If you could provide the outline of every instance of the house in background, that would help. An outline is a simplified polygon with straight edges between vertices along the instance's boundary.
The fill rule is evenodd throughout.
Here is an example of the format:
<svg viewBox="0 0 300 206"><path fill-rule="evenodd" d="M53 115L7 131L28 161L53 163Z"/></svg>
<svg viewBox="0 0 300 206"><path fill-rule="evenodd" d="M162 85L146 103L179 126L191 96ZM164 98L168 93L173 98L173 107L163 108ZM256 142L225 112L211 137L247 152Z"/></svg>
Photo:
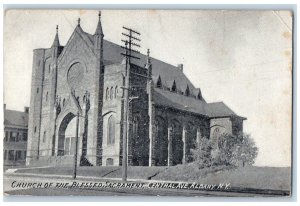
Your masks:
<svg viewBox="0 0 300 206"><path fill-rule="evenodd" d="M25 165L27 145L28 129L28 119L29 107L25 107L23 113L22 111L8 110L6 109L6 105L4 104L4 141L3 145L4 155L3 154L4 160L4 166L12 166Z"/></svg>

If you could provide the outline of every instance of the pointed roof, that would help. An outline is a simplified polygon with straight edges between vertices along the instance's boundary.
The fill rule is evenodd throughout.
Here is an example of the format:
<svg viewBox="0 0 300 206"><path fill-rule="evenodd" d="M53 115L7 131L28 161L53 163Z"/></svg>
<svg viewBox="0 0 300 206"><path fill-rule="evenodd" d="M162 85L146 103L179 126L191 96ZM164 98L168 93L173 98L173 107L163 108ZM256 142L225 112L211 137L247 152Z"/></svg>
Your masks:
<svg viewBox="0 0 300 206"><path fill-rule="evenodd" d="M193 92L194 96L198 99L202 100L203 99L202 95L201 90L200 88L195 88L195 90Z"/></svg>
<svg viewBox="0 0 300 206"><path fill-rule="evenodd" d="M60 45L58 34L58 24L56 27L56 33L54 41L52 45L52 47L59 47Z"/></svg>
<svg viewBox="0 0 300 206"><path fill-rule="evenodd" d="M101 12L100 10L98 16L99 18L96 30L94 35L103 35L104 36L102 28L101 19Z"/></svg>
<svg viewBox="0 0 300 206"><path fill-rule="evenodd" d="M188 96L190 95L190 89L187 83L186 88L184 92L185 95Z"/></svg>

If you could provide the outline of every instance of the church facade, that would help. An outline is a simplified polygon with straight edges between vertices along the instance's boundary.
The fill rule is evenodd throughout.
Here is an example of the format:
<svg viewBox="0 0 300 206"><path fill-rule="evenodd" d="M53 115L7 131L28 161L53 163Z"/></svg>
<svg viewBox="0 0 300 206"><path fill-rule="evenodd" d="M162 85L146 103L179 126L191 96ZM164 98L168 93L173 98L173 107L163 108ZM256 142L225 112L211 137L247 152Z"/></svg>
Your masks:
<svg viewBox="0 0 300 206"><path fill-rule="evenodd" d="M122 164L123 133L128 132L128 165L151 166L168 166L187 163L192 161L191 150L196 147L201 138L216 138L224 132L235 134L243 131L243 122L245 118L237 115L222 102L212 103L207 103L202 95L200 88L196 88L183 73L183 65L174 66L154 58L150 58L150 54L145 55L139 54L140 60L134 60L128 65L121 54L123 49L118 45L104 39L104 34L99 16L97 28L93 35L84 32L80 25L80 21L65 46L60 45L58 34L58 29L51 48L34 49L32 75L27 154L26 165L45 164L72 164L76 146L75 138L76 134L76 118L79 106L81 110L78 123L79 130L78 159L81 165L100 165L105 166ZM128 114L129 123L128 131L124 129L124 93L126 66L130 67L129 78L130 82L129 97L133 97L129 103Z"/></svg>

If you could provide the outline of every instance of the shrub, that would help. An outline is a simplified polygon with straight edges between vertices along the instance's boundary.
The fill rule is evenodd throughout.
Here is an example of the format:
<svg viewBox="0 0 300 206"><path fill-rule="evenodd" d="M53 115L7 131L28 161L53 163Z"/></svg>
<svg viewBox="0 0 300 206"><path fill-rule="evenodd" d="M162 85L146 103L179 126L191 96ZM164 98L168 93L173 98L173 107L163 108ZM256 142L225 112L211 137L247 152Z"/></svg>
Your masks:
<svg viewBox="0 0 300 206"><path fill-rule="evenodd" d="M218 146L214 147L212 141L206 138L202 138L199 143L197 148L192 151L193 158L200 169L202 168L214 166L228 166L251 165L253 164L258 152L258 148L256 147L254 142L250 135L246 134L237 135L225 134L221 134L217 141L217 145Z"/></svg>
<svg viewBox="0 0 300 206"><path fill-rule="evenodd" d="M210 167L212 163L212 158L211 153L212 149L212 145L210 140L206 138L202 138L199 143L197 148L191 150L193 158L194 159L196 164L198 165L199 169L201 169L205 167Z"/></svg>
<svg viewBox="0 0 300 206"><path fill-rule="evenodd" d="M247 134L246 134L242 136L241 141L237 144L235 146L233 150L231 161L231 164L237 166L239 166L241 163L243 167L247 164L247 165L251 165L254 164L254 161L257 156L258 152L258 148L255 145L255 143L253 139Z"/></svg>

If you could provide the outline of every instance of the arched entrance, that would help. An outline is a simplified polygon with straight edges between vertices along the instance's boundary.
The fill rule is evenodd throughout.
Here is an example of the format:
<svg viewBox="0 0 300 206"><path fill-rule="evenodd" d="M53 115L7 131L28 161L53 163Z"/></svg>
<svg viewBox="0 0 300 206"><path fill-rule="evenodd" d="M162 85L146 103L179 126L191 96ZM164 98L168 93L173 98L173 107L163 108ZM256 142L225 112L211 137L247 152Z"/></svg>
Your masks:
<svg viewBox="0 0 300 206"><path fill-rule="evenodd" d="M58 136L58 153L57 151L58 156L69 155L73 155L75 151L75 143L76 123L76 118L73 118L76 116L72 113L68 113L63 119L59 127Z"/></svg>

